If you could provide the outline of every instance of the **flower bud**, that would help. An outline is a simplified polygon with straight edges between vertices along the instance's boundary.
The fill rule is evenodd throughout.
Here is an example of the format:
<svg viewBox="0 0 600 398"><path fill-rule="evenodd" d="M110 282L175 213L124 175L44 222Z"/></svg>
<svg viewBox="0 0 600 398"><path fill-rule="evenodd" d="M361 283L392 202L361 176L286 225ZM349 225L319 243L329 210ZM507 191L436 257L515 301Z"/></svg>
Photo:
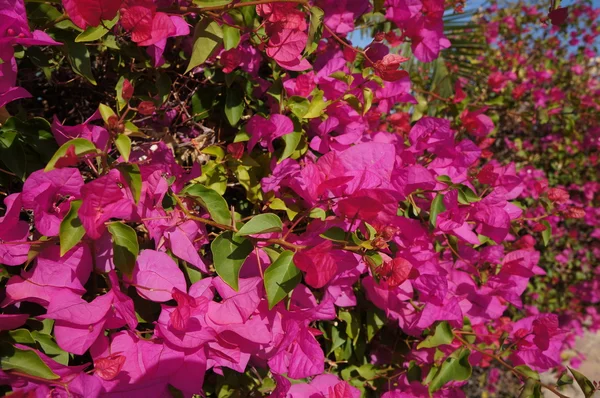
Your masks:
<svg viewBox="0 0 600 398"><path fill-rule="evenodd" d="M569 195L568 192L563 189L559 188L550 188L548 192L548 197L550 201L555 202L558 204L562 204L566 203L569 199Z"/></svg>
<svg viewBox="0 0 600 398"><path fill-rule="evenodd" d="M240 142L236 143L232 143L227 145L227 152L235 159L239 160L243 156L244 150L244 144Z"/></svg>
<svg viewBox="0 0 600 398"><path fill-rule="evenodd" d="M125 101L129 101L133 96L134 92L134 87L133 87L128 79L124 79L122 91L122 96Z"/></svg>
<svg viewBox="0 0 600 398"><path fill-rule="evenodd" d="M387 226L385 227L384 227L380 234L382 238L386 241L390 241L398 231L398 228L393 226Z"/></svg>
<svg viewBox="0 0 600 398"><path fill-rule="evenodd" d="M576 219L580 219L585 217L585 210L581 208L575 207L570 207L564 212L564 216L567 218Z"/></svg>
<svg viewBox="0 0 600 398"><path fill-rule="evenodd" d="M142 101L138 106L138 112L143 115L145 116L149 116L153 114L154 113L156 109L154 103L151 101Z"/></svg>

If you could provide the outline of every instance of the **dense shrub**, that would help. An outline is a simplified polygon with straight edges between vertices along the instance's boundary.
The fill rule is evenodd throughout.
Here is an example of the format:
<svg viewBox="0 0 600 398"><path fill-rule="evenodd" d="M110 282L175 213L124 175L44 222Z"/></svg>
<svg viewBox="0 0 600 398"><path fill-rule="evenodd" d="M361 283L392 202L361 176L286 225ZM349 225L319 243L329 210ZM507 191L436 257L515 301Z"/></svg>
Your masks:
<svg viewBox="0 0 600 398"><path fill-rule="evenodd" d="M438 0L336 1L278 0L236 1L68 0L57 2L0 0L0 181L5 211L0 220L1 305L0 322L0 384L18 396L161 396L388 397L465 396L462 387L476 369L490 368L488 386L493 390L499 370L513 373L523 384L522 397L539 397L543 387L562 397L559 387L574 380L564 372L555 386L540 382L538 371L562 370L566 359L574 368L583 357L564 358L583 329L597 330L600 275L594 270L599 248L598 142L599 88L595 43L598 12L586 3L566 9L553 4L543 9L518 5L496 5L460 20L465 3ZM374 29L374 40L362 50L349 40L362 27ZM588 397L596 386L577 371L570 372ZM473 45L461 53L460 35L471 35Z"/></svg>

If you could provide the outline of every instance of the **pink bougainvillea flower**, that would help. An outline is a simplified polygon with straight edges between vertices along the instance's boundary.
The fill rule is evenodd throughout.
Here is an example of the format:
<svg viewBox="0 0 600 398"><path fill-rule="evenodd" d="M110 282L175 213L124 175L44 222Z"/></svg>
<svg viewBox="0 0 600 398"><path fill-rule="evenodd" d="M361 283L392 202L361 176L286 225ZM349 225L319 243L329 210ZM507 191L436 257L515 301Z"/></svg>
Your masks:
<svg viewBox="0 0 600 398"><path fill-rule="evenodd" d="M246 126L246 130L251 136L248 142L248 150L251 151L255 146L258 143L267 148L270 152L274 152L273 141L277 138L293 132L294 128L292 121L287 116L276 114L272 114L268 120L259 115L256 115L251 118Z"/></svg>
<svg viewBox="0 0 600 398"><path fill-rule="evenodd" d="M268 56L274 59L278 62L287 63L297 60L306 46L308 35L302 31L295 29L277 29L270 38L266 52Z"/></svg>
<svg viewBox="0 0 600 398"><path fill-rule="evenodd" d="M403 57L396 54L387 54L380 60L376 62L374 66L376 72L383 80L390 81L394 81L399 80L408 76L408 72L402 70L398 70L401 63L409 60L409 58Z"/></svg>
<svg viewBox="0 0 600 398"><path fill-rule="evenodd" d="M81 295L85 293L84 286L91 274L91 258L89 249L85 246L78 245L61 257L59 246L50 246L46 248L38 255L32 268L10 278L6 287L6 303L25 301L35 302L46 306L57 293L64 291Z"/></svg>
<svg viewBox="0 0 600 398"><path fill-rule="evenodd" d="M64 0L64 7L70 19L79 27L84 29L88 26L99 26L102 20L112 20L116 15L123 2L122 0L111 0L107 1L97 0Z"/></svg>
<svg viewBox="0 0 600 398"><path fill-rule="evenodd" d="M155 7L151 2L149 7L145 4L137 5L136 1L126 8L122 8L121 11L120 22L124 29L130 32L132 41L139 43L152 38L152 32L153 19L155 12Z"/></svg>
<svg viewBox="0 0 600 398"><path fill-rule="evenodd" d="M177 307L170 307L163 304L160 316L157 322L157 326L156 333L169 343L182 349L197 349L210 341L214 341L216 336L214 329L210 328L205 318L210 300L214 297L210 288L212 278L206 278L192 285L189 290L188 295L175 287L171 294L177 303Z"/></svg>
<svg viewBox="0 0 600 398"><path fill-rule="evenodd" d="M20 214L22 206L22 193L7 196L4 200L4 204L6 207L6 212L4 216L0 218L0 263L11 266L14 265L19 265L26 262L30 246L29 244L17 244L20 242L25 242L29 235L29 226L27 222L20 220Z"/></svg>
<svg viewBox="0 0 600 398"><path fill-rule="evenodd" d="M409 277L413 268L409 261L401 257L395 257L392 261L384 262L381 266L376 269L377 274L382 281L386 282L390 289L397 287L406 281Z"/></svg>
<svg viewBox="0 0 600 398"><path fill-rule="evenodd" d="M14 53L13 46L19 44L24 46L41 45L61 45L44 32L37 30L32 32L30 31L26 13L25 4L23 0L2 0L0 3L0 108L4 106L8 103L21 98L27 98L31 96L29 92L23 88L16 86L17 70L17 65Z"/></svg>
<svg viewBox="0 0 600 398"><path fill-rule="evenodd" d="M167 254L153 250L142 250L138 257L133 272L132 280L140 296L152 301L160 302L164 302L172 299L172 290L176 288L182 291L186 291L186 284L184 275L175 262Z"/></svg>
<svg viewBox="0 0 600 398"><path fill-rule="evenodd" d="M80 219L89 237L93 239L99 239L106 229L105 222L113 218L121 218L126 220L130 220L134 219L136 213L134 203L129 191L125 191L123 187L127 185L121 176L120 172L116 169L112 169L109 173L84 185L81 189L82 204L78 213Z"/></svg>
<svg viewBox="0 0 600 398"><path fill-rule="evenodd" d="M5 330L17 329L25 323L30 316L27 314L0 314L0 331Z"/></svg>
<svg viewBox="0 0 600 398"><path fill-rule="evenodd" d="M116 15L122 3L122 0L65 0L63 3L66 11L70 19L79 27L84 29L88 26L99 26L102 20L112 20Z"/></svg>
<svg viewBox="0 0 600 398"><path fill-rule="evenodd" d="M335 260L331 253L333 245L330 240L323 240L322 242L309 249L296 253L295 260L297 267L306 273L306 283L313 287L318 288L322 287L328 283L337 271L337 265Z"/></svg>
<svg viewBox="0 0 600 398"><path fill-rule="evenodd" d="M484 114L488 108L486 107L480 109L472 111L466 109L461 113L460 118L461 121L466 130L477 137L484 137L488 135L492 132L494 128L494 124L490 117Z"/></svg>
<svg viewBox="0 0 600 398"><path fill-rule="evenodd" d="M558 328L558 317L554 314L541 314L522 319L514 323L511 335L511 339L520 347L510 356L515 365L526 364L536 371L544 371L559 365L561 362L560 354L565 332Z"/></svg>
<svg viewBox="0 0 600 398"><path fill-rule="evenodd" d="M103 378L96 374L102 385L103 390L110 395L142 397L155 396L164 396L169 394L168 384L190 395L201 389L206 367L206 359L203 350L188 352L176 350L160 341L141 339L132 332L122 331L113 335L109 343L107 338L99 339L90 351L96 366L98 361L102 367L105 358L111 358L112 353L118 354L112 362L120 361L119 356L126 358L122 364L116 362L117 369L112 369L109 379ZM190 377L191 373L195 377Z"/></svg>
<svg viewBox="0 0 600 398"><path fill-rule="evenodd" d="M133 329L138 325L133 304L133 300L118 290L112 289L109 293L95 298L92 302L88 303L72 292L62 291L50 301L47 314L42 317L55 320L55 334L57 342L64 350L80 355L84 354L103 332L105 328L116 329L127 325Z"/></svg>
<svg viewBox="0 0 600 398"><path fill-rule="evenodd" d="M90 364L85 364L77 366L66 366L58 363L40 351L21 344L16 344L15 347L21 350L31 351L38 355L42 362L59 378L54 380L45 380L39 377L29 377L25 374L13 375L8 372L2 374L2 381L8 380L11 384L13 389L13 394L17 396L43 396L74 397L81 398L86 397L95 398L99 397L102 391L102 387L100 382L95 376L87 374L85 370Z"/></svg>
<svg viewBox="0 0 600 398"><path fill-rule="evenodd" d="M105 150L110 136L109 132L104 127L93 125L92 122L95 121L102 120L99 110L97 111L83 123L75 126L66 126L61 123L55 114L52 125L52 132L59 146L62 145L71 139L76 138L84 138L94 143L99 150Z"/></svg>
<svg viewBox="0 0 600 398"><path fill-rule="evenodd" d="M120 372L126 360L126 356L119 354L113 354L106 357L97 359L94 362L94 366L95 370L94 374L103 379L108 381L114 379Z"/></svg>
<svg viewBox="0 0 600 398"><path fill-rule="evenodd" d="M223 66L223 72L227 74L232 72L241 64L242 58L242 54L238 49L234 48L226 51L222 51L220 61Z"/></svg>
<svg viewBox="0 0 600 398"><path fill-rule="evenodd" d="M18 99L27 98L31 97L30 93L22 87L15 87L16 83L17 67L16 60L13 55L13 51L12 46L0 44L0 58L3 62L0 65L0 76L3 76L0 80L0 107L4 106L8 103Z"/></svg>
<svg viewBox="0 0 600 398"><path fill-rule="evenodd" d="M324 19L324 23L337 34L344 35L354 30L355 22L359 16L367 12L371 9L371 4L368 2L360 0L345 0L333 2L320 0L316 2L317 6L323 9L325 14Z"/></svg>
<svg viewBox="0 0 600 398"><path fill-rule="evenodd" d="M296 321L291 320L284 323L283 328L284 336L278 347L278 353L268 360L269 366L274 372L282 374L287 373L287 376L294 379L298 379L316 375L323 373L324 369L324 355L322 350L311 331L311 329L303 326Z"/></svg>
<svg viewBox="0 0 600 398"><path fill-rule="evenodd" d="M166 230L164 234L174 255L186 261L194 266L204 272L208 272L208 269L198 252L200 245L208 243L205 226L193 220L189 220L184 222Z"/></svg>
<svg viewBox="0 0 600 398"><path fill-rule="evenodd" d="M350 385L345 381L341 381L336 375L330 374L323 374L316 377L309 383L302 383L286 386L286 395L281 395L291 398L360 398L360 390ZM277 379L277 385L283 389L286 384Z"/></svg>
<svg viewBox="0 0 600 398"><path fill-rule="evenodd" d="M25 182L23 187L22 198L23 208L34 211L34 218L37 230L47 236L54 236L58 235L61 221L70 209L70 201L81 198L81 192L84 182L79 170L75 168L61 168L46 172L42 170L38 170L30 175Z"/></svg>

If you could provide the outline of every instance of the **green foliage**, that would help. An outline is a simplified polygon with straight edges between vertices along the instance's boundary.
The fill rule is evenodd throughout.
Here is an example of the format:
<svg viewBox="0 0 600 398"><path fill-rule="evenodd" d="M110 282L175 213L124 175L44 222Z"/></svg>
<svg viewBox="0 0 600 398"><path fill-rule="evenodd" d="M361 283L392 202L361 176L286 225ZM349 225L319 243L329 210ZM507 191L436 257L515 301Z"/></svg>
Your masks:
<svg viewBox="0 0 600 398"><path fill-rule="evenodd" d="M4 342L0 342L0 366L2 370L9 373L12 371L41 378L47 380L56 380L60 378L60 376L54 373L42 360L35 351L21 349L17 348L10 344Z"/></svg>
<svg viewBox="0 0 600 398"><path fill-rule="evenodd" d="M199 65L203 64L216 50L223 41L223 32L221 26L215 21L213 21L209 18L204 18L195 26L194 37L194 43L192 53L189 64L186 70L186 73L190 71Z"/></svg>
<svg viewBox="0 0 600 398"><path fill-rule="evenodd" d="M60 159L66 155L68 150L72 147L74 150L75 155L79 156L87 154L96 153L97 149L93 143L85 139L81 138L75 138L67 142L60 147L49 161L45 168L46 172L50 171L54 169L56 164Z"/></svg>
<svg viewBox="0 0 600 398"><path fill-rule="evenodd" d="M184 194L195 199L201 206L207 210L213 220L224 225L231 225L232 222L231 217L231 213L227 203L223 197L218 192L199 183L195 183L188 186L181 192Z"/></svg>
<svg viewBox="0 0 600 398"><path fill-rule="evenodd" d="M235 235L230 231L226 231L219 235L211 244L211 250L213 254L214 267L218 275L222 278L224 282L237 291L239 284L239 272L244 262L253 249L253 245L248 239Z"/></svg>
<svg viewBox="0 0 600 398"><path fill-rule="evenodd" d="M254 234L258 234L274 232L278 232L282 231L283 226L280 218L276 214L270 213L260 214L253 217L245 224L242 226L236 234L238 236L245 236Z"/></svg>
<svg viewBox="0 0 600 398"><path fill-rule="evenodd" d="M136 232L132 227L120 222L115 222L108 224L108 230L112 236L114 256L113 260L116 268L127 275L131 275L139 252L139 245Z"/></svg>
<svg viewBox="0 0 600 398"><path fill-rule="evenodd" d="M294 253L287 250L282 252L279 256L266 270L264 274L264 283L269 305L269 309L271 309L288 295L297 285L301 280L302 276L300 271L295 265L293 261Z"/></svg>
<svg viewBox="0 0 600 398"><path fill-rule="evenodd" d="M429 389L430 393L437 391L443 387L447 383L453 381L462 381L468 379L471 375L472 369L468 359L470 355L470 351L464 348L460 348L453 352L442 364L440 368L435 368L430 371L435 373L429 384Z"/></svg>
<svg viewBox="0 0 600 398"><path fill-rule="evenodd" d="M417 345L417 349L426 348L432 348L437 347L441 345L446 345L451 343L454 339L452 329L446 321L438 323L433 334L428 336L427 338Z"/></svg>
<svg viewBox="0 0 600 398"><path fill-rule="evenodd" d="M79 243L85 234L85 230L78 216L78 211L82 204L82 200L75 200L70 202L70 209L62 221L59 228L60 248L60 255L63 256L76 245Z"/></svg>

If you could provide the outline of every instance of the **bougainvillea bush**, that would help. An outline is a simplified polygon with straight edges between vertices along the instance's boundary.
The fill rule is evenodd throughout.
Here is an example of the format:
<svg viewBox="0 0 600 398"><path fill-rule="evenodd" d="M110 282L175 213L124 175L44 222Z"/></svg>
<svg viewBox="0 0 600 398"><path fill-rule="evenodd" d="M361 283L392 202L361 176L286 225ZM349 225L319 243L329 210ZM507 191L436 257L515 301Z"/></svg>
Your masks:
<svg viewBox="0 0 600 398"><path fill-rule="evenodd" d="M5 210L0 218L1 307L0 320L0 389L15 396L229 397L234 396L308 397L460 397L474 370L494 367L488 383L492 388L498 371L509 372L522 382L521 397L540 397L543 388L561 397L560 386L575 381L589 397L597 386L574 369L564 373L564 355L582 329L598 329L598 277L591 277L598 247L583 239L572 249L581 219L598 239L597 178L589 171L567 187L560 167L549 174L543 162L576 152L579 170L598 163L585 141L563 143L561 133L598 128L597 70L585 60L595 53L596 21L585 26L591 38L572 36L588 43L576 73L584 82L572 94L566 82L560 95L522 46L514 47L490 29L503 29L512 13L552 35L598 13L590 7L568 10L555 3L538 10L495 7L484 12L489 21L504 17L485 33L497 42L487 51L515 51L490 69L489 89L503 99L514 85L526 84L516 104L496 100L497 109L486 109L488 89L456 73L447 77L457 84L450 100L429 90L427 69L402 66L434 62L454 47L447 17L461 12L465 3L436 0L243 1L93 0L38 1L0 0L0 186ZM380 27L366 48L355 48L350 39L358 29ZM548 122L562 111L575 121L567 130ZM546 302L566 292L580 298L576 306ZM551 370L562 372L555 385L541 382L539 373ZM498 117L515 109L522 114L518 128ZM541 124L526 119L526 109L547 114ZM519 149L492 146L496 136ZM511 61L526 69L512 76ZM564 263L565 270L550 266L553 258ZM572 106L568 112L561 101L568 97ZM494 62L483 56L472 63Z"/></svg>

